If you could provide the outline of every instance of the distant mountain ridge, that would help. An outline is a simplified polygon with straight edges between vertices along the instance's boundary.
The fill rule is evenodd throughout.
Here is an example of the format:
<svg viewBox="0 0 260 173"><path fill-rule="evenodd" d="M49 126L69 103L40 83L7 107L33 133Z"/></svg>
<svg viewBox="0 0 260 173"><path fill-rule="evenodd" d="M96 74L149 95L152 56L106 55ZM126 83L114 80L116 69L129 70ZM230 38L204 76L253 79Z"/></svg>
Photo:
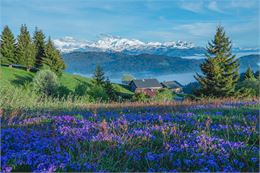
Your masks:
<svg viewBox="0 0 260 173"><path fill-rule="evenodd" d="M175 57L179 57L200 56L206 54L206 49L202 47L198 46L190 42L178 40L179 41L161 42L144 42L137 39L132 39L124 38L116 36L105 35L101 35L99 39L94 41L77 40L72 37L66 37L59 39L54 39L53 42L57 49L61 51L61 53L82 52L95 52L118 53L123 53L129 55L137 55L144 54L161 55ZM255 52L259 52L259 48L233 48L233 52L236 53Z"/></svg>
<svg viewBox="0 0 260 173"><path fill-rule="evenodd" d="M146 54L165 55L170 56L181 56L185 55L187 56L191 55L204 53L205 49L204 48L195 46L193 43L179 40L175 42L176 41L166 42L143 42L139 40L135 39L131 39L123 38L115 36L102 35L99 40L93 41L92 42L88 41L81 40L77 40L71 37L66 37L61 39L57 39L53 40L56 47L59 50L63 53L69 53L74 51L81 52L111 52L115 53L118 52L127 54L131 55Z"/></svg>
<svg viewBox="0 0 260 173"><path fill-rule="evenodd" d="M114 74L116 75L126 73L143 73L160 74L179 73L200 72L200 64L205 60L201 59L186 59L178 57L173 57L161 55L142 54L138 55L130 55L118 52L83 52L70 52L72 53L63 54L63 58L67 66L67 72L73 73L88 74L92 74L97 64L100 64L104 69L106 73ZM239 58L241 66L240 67L241 71L243 71L250 65L256 71L259 67L259 61L260 55L250 55Z"/></svg>

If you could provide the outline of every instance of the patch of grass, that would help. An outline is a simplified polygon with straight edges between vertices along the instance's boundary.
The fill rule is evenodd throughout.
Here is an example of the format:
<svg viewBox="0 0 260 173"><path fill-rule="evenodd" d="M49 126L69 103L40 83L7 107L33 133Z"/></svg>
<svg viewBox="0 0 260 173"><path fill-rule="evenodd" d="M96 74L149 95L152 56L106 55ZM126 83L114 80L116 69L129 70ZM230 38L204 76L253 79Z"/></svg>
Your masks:
<svg viewBox="0 0 260 173"><path fill-rule="evenodd" d="M1 87L8 87L12 86L19 87L24 85L32 81L35 75L35 73L30 72L20 69L6 67L0 66L0 71ZM67 73L64 72L60 78L59 80L60 80L61 85L65 87L69 90L73 92L78 85L81 84L87 85L87 87L93 85L91 79L80 76ZM117 92L123 95L126 94L133 94L133 93L121 85L117 84L113 84L114 87Z"/></svg>
<svg viewBox="0 0 260 173"><path fill-rule="evenodd" d="M60 81L62 85L66 86L68 89L73 90L80 84L86 84L87 86L91 86L92 84L92 83L91 79L76 75L74 75L67 73L63 73L61 77L60 76Z"/></svg>
<svg viewBox="0 0 260 173"><path fill-rule="evenodd" d="M15 86L15 87L24 85L25 83L30 82L31 82L35 74L34 73L19 69L6 67L0 67L0 81L1 87L9 87L11 85Z"/></svg>

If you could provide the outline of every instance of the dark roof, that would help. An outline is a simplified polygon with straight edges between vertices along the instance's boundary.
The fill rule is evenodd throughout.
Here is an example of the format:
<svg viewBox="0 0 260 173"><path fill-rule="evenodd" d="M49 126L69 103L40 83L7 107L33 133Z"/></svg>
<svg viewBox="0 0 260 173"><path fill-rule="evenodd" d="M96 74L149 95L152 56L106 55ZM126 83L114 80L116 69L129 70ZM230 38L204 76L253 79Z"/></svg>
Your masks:
<svg viewBox="0 0 260 173"><path fill-rule="evenodd" d="M163 86L171 89L182 88L183 87L179 82L175 81L164 81L166 82L162 82L162 84Z"/></svg>
<svg viewBox="0 0 260 173"><path fill-rule="evenodd" d="M130 83L134 83L137 88L147 88L158 87L162 87L162 86L158 81L157 79L142 79L140 80L134 80Z"/></svg>

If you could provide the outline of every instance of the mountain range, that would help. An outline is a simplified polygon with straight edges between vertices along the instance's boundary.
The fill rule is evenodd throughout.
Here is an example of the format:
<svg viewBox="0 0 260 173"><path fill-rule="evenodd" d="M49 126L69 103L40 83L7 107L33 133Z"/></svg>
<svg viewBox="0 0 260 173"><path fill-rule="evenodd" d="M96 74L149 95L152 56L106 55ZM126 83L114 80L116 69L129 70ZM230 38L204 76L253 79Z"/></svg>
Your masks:
<svg viewBox="0 0 260 173"><path fill-rule="evenodd" d="M93 41L79 40L72 37L66 37L59 39L53 39L56 48L62 53L79 52L101 52L118 53L118 52L130 55L148 54L157 55L162 55L176 57L202 56L206 53L206 49L200 46L196 46L194 43L180 40L176 41L160 42L144 42L137 39L131 39L108 35L102 34L97 40ZM257 53L260 49L258 48L241 48L237 47L232 49L234 53L243 53L252 52Z"/></svg>
<svg viewBox="0 0 260 173"><path fill-rule="evenodd" d="M70 52L72 53L63 54L63 58L67 66L67 71L71 73L92 74L97 64L101 65L105 72L112 74L135 73L140 73L144 72L152 74L162 74L179 73L200 72L200 65L205 59L186 59L179 57L173 57L162 55L141 54L139 55L128 55L123 53L117 52L110 53L106 52ZM239 57L240 65L241 63L240 70L243 71L250 65L255 71L260 67L257 65L259 63L260 55L248 55L248 56Z"/></svg>
<svg viewBox="0 0 260 173"><path fill-rule="evenodd" d="M129 55L150 54L156 55L179 56L189 56L197 54L203 54L205 51L205 49L201 47L195 46L193 43L179 40L175 42L176 41L164 42L145 42L135 39L130 39L118 37L119 36L102 35L99 40L94 41L90 42L92 41L77 40L72 37L65 37L61 39L57 39L53 40L56 47L59 50L63 53L69 53L74 51L81 52L103 52L118 53L116 52L124 53Z"/></svg>
<svg viewBox="0 0 260 173"><path fill-rule="evenodd" d="M102 36L98 41L89 41L77 40L71 37L67 37L54 40L55 47L60 50L67 67L66 71L70 73L74 73L86 75L92 74L97 64L101 65L105 72L111 76L121 76L126 73L136 74L134 76L140 76L144 73L154 77L159 75L170 74L191 73L200 72L200 64L204 61L206 50L202 47L196 46L192 43L184 41L160 42L145 42L135 39L129 39L111 36ZM233 48L233 53L237 54L241 65L239 70L242 72L250 65L256 71L259 67L259 49L255 49Z"/></svg>

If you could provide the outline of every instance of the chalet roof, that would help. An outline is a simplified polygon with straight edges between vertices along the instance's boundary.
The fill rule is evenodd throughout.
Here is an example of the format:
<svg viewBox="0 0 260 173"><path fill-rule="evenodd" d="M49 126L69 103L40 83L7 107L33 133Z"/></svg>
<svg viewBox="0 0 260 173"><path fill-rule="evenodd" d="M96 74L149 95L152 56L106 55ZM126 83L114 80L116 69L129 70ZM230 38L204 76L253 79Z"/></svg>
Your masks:
<svg viewBox="0 0 260 173"><path fill-rule="evenodd" d="M140 80L134 80L130 83L134 83L137 88L149 88L158 87L162 87L162 86L158 81L157 79L142 79Z"/></svg>
<svg viewBox="0 0 260 173"><path fill-rule="evenodd" d="M168 88L171 89L182 88L183 87L179 82L175 81L164 81L166 82L162 82L162 84L163 86Z"/></svg>

